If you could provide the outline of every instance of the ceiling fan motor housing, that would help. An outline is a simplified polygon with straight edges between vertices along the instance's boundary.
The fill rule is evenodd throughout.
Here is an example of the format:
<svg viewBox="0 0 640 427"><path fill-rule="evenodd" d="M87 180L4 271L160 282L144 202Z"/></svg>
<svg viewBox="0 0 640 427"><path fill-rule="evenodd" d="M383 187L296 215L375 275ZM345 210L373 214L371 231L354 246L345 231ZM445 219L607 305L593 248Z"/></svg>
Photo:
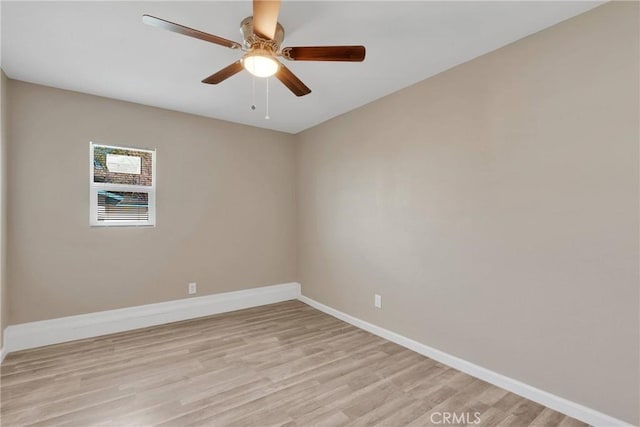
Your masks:
<svg viewBox="0 0 640 427"><path fill-rule="evenodd" d="M244 48L248 50L252 49L256 44L264 47L267 45L272 48L273 52L276 53L284 39L285 33L284 29L278 21L273 40L264 39L254 34L253 23L253 17L251 16L242 20L240 26L240 31L242 35Z"/></svg>

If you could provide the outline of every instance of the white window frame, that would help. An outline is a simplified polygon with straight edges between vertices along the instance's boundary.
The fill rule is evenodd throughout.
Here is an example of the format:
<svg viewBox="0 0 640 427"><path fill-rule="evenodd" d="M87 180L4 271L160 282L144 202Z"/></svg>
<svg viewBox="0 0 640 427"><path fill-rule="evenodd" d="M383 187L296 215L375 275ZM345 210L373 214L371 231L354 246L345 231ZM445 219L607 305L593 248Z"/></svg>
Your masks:
<svg viewBox="0 0 640 427"><path fill-rule="evenodd" d="M117 227L122 226L155 227L156 221L156 215L155 211L156 205L155 195L156 185L156 150L106 144L91 141L90 144L90 210L90 226L95 227ZM115 184L94 182L94 146L152 153L152 185L148 186L124 184ZM148 193L148 204L149 216L148 220L128 221L98 221L98 192L102 190L113 191L140 192Z"/></svg>

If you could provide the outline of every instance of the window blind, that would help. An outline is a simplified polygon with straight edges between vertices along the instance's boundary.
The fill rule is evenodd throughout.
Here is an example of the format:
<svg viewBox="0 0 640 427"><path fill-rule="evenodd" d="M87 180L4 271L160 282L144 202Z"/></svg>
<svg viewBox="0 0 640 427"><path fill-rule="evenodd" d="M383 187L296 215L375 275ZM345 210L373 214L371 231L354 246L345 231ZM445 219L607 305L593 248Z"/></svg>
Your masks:
<svg viewBox="0 0 640 427"><path fill-rule="evenodd" d="M145 192L132 192L114 191L98 190L97 221L145 221L149 220L149 194Z"/></svg>

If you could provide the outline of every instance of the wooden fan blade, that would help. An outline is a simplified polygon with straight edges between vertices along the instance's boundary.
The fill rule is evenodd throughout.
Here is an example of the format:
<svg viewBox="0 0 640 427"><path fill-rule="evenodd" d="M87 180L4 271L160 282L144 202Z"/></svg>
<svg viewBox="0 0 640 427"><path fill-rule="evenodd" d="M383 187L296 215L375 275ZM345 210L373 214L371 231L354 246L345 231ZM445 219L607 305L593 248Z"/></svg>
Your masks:
<svg viewBox="0 0 640 427"><path fill-rule="evenodd" d="M338 61L361 62L365 59L365 55L366 51L364 46L319 46L315 47L287 47L282 49L281 54L285 59L300 61Z"/></svg>
<svg viewBox="0 0 640 427"><path fill-rule="evenodd" d="M206 41L233 49L237 49L242 48L240 44L236 42L191 28L152 16L144 14L143 17L143 23L174 32Z"/></svg>
<svg viewBox="0 0 640 427"><path fill-rule="evenodd" d="M290 90L297 96L303 96L311 93L311 90L296 76L283 64L280 64L279 70L276 72L275 76Z"/></svg>
<svg viewBox="0 0 640 427"><path fill-rule="evenodd" d="M230 65L202 80L202 83L211 84L218 84L232 76L243 70L243 66L240 60L238 60Z"/></svg>
<svg viewBox="0 0 640 427"><path fill-rule="evenodd" d="M281 1L279 0L253 0L253 25L254 33L260 37L266 39L271 40L274 38L276 29Z"/></svg>

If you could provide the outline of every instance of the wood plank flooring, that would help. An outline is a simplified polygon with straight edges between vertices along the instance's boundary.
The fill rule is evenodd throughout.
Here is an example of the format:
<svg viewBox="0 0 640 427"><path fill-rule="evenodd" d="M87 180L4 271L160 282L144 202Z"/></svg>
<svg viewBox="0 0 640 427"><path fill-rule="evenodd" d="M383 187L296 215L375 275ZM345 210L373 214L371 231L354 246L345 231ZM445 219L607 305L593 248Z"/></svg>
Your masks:
<svg viewBox="0 0 640 427"><path fill-rule="evenodd" d="M297 301L290 301L241 311L13 353L7 356L1 367L0 400L1 426L85 426L89 425L114 426L227 426L318 426L347 425L416 426L439 425L445 412L454 412L463 425L496 426L581 426L585 424L448 367L340 321ZM473 424L475 412L479 412L480 424Z"/></svg>

